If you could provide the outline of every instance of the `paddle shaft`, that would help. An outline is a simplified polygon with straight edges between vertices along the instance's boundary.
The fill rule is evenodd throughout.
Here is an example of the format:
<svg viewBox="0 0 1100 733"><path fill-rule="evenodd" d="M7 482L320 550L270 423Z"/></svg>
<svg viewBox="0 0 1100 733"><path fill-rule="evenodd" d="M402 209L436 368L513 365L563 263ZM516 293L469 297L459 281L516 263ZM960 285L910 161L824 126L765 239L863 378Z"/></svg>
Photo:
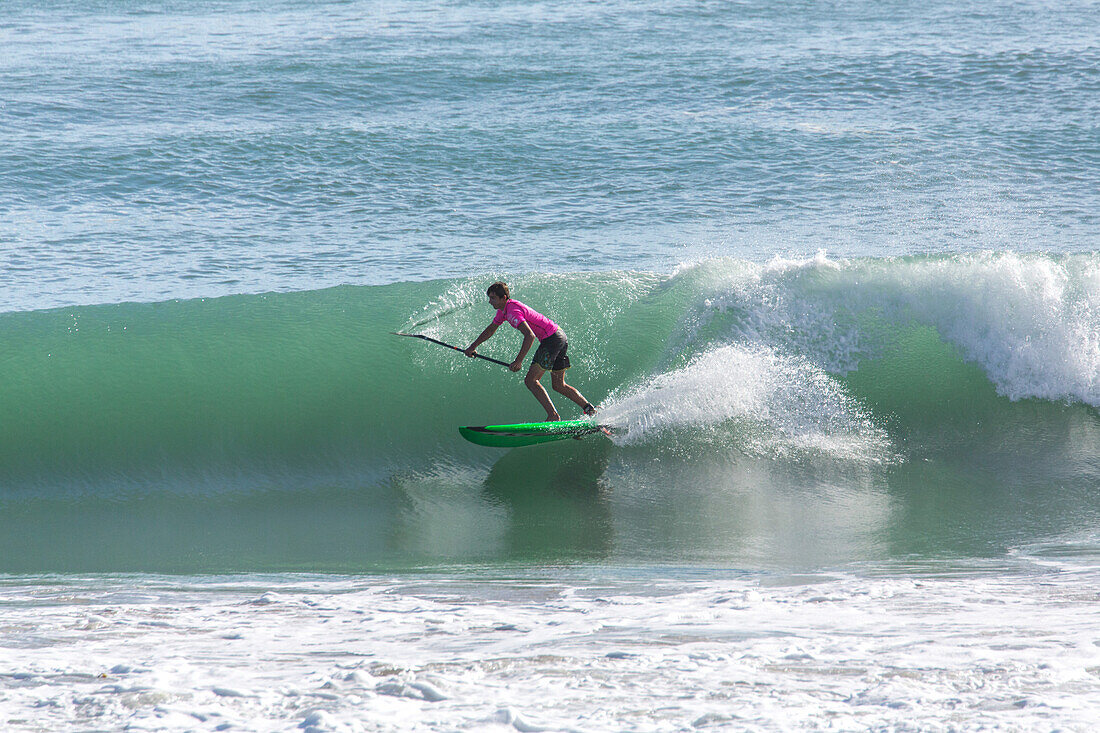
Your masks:
<svg viewBox="0 0 1100 733"><path fill-rule="evenodd" d="M465 353L464 349L458 347L438 340L421 334L414 334L395 332L390 332L395 335L418 338L440 345L459 352ZM473 356L502 366L510 368L511 364L489 357L476 353Z"/></svg>

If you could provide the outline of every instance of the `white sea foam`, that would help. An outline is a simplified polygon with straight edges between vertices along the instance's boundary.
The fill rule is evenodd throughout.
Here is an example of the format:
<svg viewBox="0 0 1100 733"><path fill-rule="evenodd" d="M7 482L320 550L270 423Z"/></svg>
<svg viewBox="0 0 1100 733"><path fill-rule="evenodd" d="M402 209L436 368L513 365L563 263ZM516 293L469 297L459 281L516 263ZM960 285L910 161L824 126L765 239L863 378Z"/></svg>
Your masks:
<svg viewBox="0 0 1100 733"><path fill-rule="evenodd" d="M494 578L482 575L355 578L52 579L48 584L8 580L0 590L4 633L0 640L0 714L7 730L71 729L328 731L435 730L678 730L713 727L767 730L824 727L839 729L1091 729L1100 700L1096 661L1098 569L1093 565L1070 573L971 569L962 576L835 575L804 578L735 574L686 581L613 572L586 578L583 571Z"/></svg>

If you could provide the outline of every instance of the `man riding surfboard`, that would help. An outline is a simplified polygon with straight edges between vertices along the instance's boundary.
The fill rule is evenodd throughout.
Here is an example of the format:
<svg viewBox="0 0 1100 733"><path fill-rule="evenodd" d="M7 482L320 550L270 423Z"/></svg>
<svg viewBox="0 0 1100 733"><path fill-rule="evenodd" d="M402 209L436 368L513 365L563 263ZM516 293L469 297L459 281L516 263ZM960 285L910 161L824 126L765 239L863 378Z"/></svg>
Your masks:
<svg viewBox="0 0 1100 733"><path fill-rule="evenodd" d="M494 282L486 291L490 304L497 312L491 323L463 352L469 357L474 357L477 347L491 337L505 320L524 335L524 340L518 355L508 367L515 373L521 369L523 360L537 338L540 342L525 379L525 384L547 412L547 421L557 421L561 419L540 379L546 371L551 371L551 383L554 391L567 397L581 407L586 416L596 415L596 408L584 398L579 391L565 382L565 371L570 365L567 353L568 343L564 331L550 319L517 300L510 298L508 286L502 282Z"/></svg>

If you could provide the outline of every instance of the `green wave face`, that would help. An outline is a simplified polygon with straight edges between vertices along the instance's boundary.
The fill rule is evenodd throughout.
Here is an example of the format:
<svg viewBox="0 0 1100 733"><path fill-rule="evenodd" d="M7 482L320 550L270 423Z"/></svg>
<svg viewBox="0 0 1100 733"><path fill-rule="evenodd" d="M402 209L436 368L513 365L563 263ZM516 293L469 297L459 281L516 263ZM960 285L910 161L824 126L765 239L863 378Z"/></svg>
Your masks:
<svg viewBox="0 0 1100 733"><path fill-rule="evenodd" d="M776 262L708 261L665 275L646 273L531 274L507 278L516 297L552 317L570 336L569 382L600 407L599 422L617 426L614 440L569 441L504 453L464 442L455 428L539 420L543 413L516 373L422 341L389 335L410 329L464 347L493 317L483 288L499 276L147 304L127 303L1 315L4 379L0 387L0 571L119 570L348 569L421 563L634 558L755 563L807 561L784 537L800 520L819 527L823 544L806 550L816 561L923 551L981 552L1093 517L1100 456L1097 257L987 255L880 260ZM517 332L504 327L480 352L511 362L521 344ZM997 531L964 530L968 516L978 525L999 520ZM558 395L563 418L579 417L579 410Z"/></svg>
<svg viewBox="0 0 1100 733"><path fill-rule="evenodd" d="M34 485L44 492L153 485L179 478L185 488L197 480L218 486L251 485L250 474L271 477L337 472L371 476L426 465L443 453L458 461L469 453L454 431L458 425L541 419L542 412L523 385L521 375L425 342L394 337L389 333L429 309L427 331L466 346L493 317L480 281L453 281L146 304L124 304L2 315L0 329L8 343L0 408L8 417L0 427L0 475L7 486ZM590 393L606 394L610 387L645 368L636 362L619 365L595 347L601 338L612 342L614 308L627 308L660 283L657 277L622 275L532 279L530 290L536 301L562 288L563 323L572 323L574 371ZM521 339L506 328L480 351L514 359ZM460 297L463 306L437 319L431 309ZM662 337L645 335L654 345Z"/></svg>

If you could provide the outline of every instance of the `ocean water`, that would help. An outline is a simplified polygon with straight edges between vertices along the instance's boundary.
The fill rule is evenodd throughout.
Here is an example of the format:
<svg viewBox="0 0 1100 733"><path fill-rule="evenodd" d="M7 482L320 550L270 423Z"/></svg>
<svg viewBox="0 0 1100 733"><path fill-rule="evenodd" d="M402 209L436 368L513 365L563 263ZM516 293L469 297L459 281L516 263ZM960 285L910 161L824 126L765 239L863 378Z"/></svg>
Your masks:
<svg viewBox="0 0 1100 733"><path fill-rule="evenodd" d="M0 728L7 730L290 731L1091 730L1100 701L1100 9L1096 2L366 2L16 2L0 7ZM542 412L515 373L391 331L412 331L465 346L491 319L484 288L497 278L568 331L573 383L616 434L509 451L466 444L456 426L539 419ZM510 362L520 339L504 328L480 351Z"/></svg>

